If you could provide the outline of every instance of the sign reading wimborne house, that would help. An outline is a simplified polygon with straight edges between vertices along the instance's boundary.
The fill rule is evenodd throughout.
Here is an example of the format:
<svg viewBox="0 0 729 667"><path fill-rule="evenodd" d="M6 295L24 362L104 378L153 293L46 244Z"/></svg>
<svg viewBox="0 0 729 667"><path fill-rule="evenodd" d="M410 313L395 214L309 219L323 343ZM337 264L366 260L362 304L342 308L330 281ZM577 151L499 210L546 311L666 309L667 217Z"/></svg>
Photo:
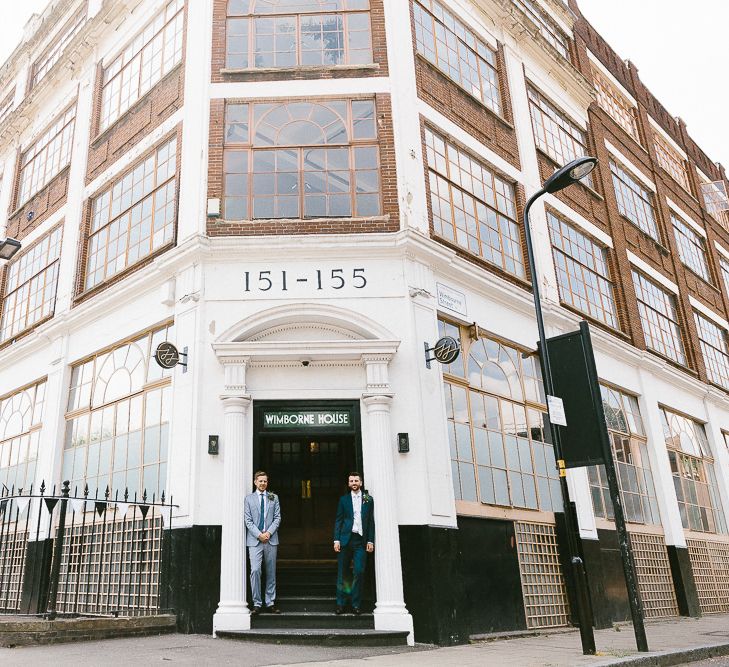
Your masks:
<svg viewBox="0 0 729 667"><path fill-rule="evenodd" d="M264 410L262 417L262 425L264 430L297 430L314 428L319 429L348 429L352 427L352 416L350 410Z"/></svg>

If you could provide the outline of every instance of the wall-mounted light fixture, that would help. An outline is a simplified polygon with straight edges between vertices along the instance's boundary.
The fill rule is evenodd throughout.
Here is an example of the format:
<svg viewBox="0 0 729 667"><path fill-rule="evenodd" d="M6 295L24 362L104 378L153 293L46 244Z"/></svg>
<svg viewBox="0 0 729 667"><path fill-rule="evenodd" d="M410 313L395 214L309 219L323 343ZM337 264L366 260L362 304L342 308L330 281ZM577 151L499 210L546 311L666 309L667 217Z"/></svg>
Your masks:
<svg viewBox="0 0 729 667"><path fill-rule="evenodd" d="M0 243L0 259L4 260L8 260L12 258L21 248L21 244L18 240L8 237Z"/></svg>

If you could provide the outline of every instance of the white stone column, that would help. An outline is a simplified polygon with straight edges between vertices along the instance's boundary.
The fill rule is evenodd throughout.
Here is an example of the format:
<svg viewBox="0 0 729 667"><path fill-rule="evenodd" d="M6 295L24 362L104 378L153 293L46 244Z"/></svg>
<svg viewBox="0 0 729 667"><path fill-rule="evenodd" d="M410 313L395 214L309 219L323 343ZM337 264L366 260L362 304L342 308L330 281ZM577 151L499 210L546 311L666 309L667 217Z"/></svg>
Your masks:
<svg viewBox="0 0 729 667"><path fill-rule="evenodd" d="M363 452L366 486L373 496L375 503L376 544L375 549L376 591L376 606L374 612L375 629L390 630L409 631L408 644L414 644L413 621L405 606L404 599L397 510L397 495L395 481L392 432L390 414L393 394L383 390L390 388L387 378L388 357L365 359L367 369L368 389L375 389L363 394L362 401L366 409L366 427L363 434Z"/></svg>
<svg viewBox="0 0 729 667"><path fill-rule="evenodd" d="M243 504L249 475L247 469L252 450L251 445L250 411L251 397L245 393L245 361L229 362L223 360L226 379L226 394L221 397L224 415L224 438L220 446L220 454L224 468L223 497L221 505L222 522L220 590L220 601L213 619L213 634L225 630L241 630L250 629L250 614L246 600L246 560L245 531L243 519Z"/></svg>

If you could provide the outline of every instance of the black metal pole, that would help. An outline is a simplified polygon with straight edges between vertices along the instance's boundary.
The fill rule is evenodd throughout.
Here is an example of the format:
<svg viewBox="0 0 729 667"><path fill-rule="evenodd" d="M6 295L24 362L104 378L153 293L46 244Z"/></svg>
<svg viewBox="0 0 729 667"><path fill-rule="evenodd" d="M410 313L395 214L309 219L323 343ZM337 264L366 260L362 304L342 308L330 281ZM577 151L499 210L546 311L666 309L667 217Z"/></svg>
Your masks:
<svg viewBox="0 0 729 667"><path fill-rule="evenodd" d="M558 467L559 479L566 525L568 553L568 557L573 567L573 572L577 595L577 610L583 654L593 656L596 652L594 635L588 601L587 580L583 561L579 554L576 537L579 533L577 517L570 501L560 439L558 430L550 419L550 432ZM549 356L546 340L540 295L538 275L536 269L529 219L529 211L532 205L547 190L541 189L528 200L524 210L523 218L529 268L532 280L532 287L539 338L540 358L545 392L547 396L553 395L553 386Z"/></svg>
<svg viewBox="0 0 729 667"><path fill-rule="evenodd" d="M58 533L55 538L54 549L47 614L49 619L52 620L56 617L56 608L63 546L65 526L65 520L69 495L69 490L70 482L67 480L63 482L61 503L59 516Z"/></svg>
<svg viewBox="0 0 729 667"><path fill-rule="evenodd" d="M642 652L649 652L644 624L644 613L641 596L637 582L637 578L629 534L627 530L618 481L616 468L610 443L606 429L601 429L601 443L608 486L614 510L614 516L626 585L636 641L637 649ZM586 341L590 341L589 325L584 321L580 323L581 334ZM598 377L590 378L594 387L598 384Z"/></svg>

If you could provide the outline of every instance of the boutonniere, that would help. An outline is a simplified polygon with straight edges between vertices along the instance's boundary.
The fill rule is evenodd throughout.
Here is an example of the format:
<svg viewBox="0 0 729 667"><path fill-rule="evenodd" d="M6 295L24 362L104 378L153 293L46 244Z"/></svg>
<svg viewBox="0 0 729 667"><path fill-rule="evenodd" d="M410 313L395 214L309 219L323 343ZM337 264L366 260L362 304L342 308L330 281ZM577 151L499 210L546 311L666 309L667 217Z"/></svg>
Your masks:
<svg viewBox="0 0 729 667"><path fill-rule="evenodd" d="M273 501L275 497L275 494L268 492L267 495L268 500Z"/></svg>
<svg viewBox="0 0 729 667"><path fill-rule="evenodd" d="M371 496L368 494L364 494L363 497L363 503L365 504L371 501Z"/></svg>

